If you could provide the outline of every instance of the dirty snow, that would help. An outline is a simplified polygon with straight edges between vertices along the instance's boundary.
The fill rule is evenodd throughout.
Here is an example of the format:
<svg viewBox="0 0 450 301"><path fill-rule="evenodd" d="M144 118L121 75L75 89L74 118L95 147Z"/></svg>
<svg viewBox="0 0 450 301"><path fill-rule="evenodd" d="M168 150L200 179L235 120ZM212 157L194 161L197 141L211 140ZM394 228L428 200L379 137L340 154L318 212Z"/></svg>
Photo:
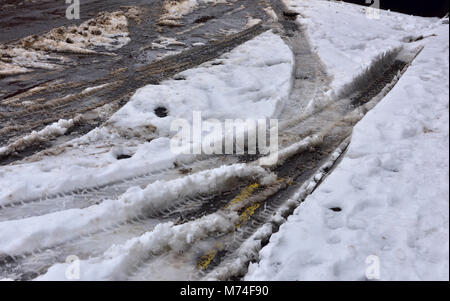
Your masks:
<svg viewBox="0 0 450 301"><path fill-rule="evenodd" d="M289 1L308 18L307 22L312 39L329 70L335 77L334 87L340 87L348 81L358 64L368 64L375 53L400 45L404 37L422 35L428 38L415 42L412 46L425 45L423 50L394 88L355 128L350 146L342 162L317 190L301 204L287 222L260 253L260 262L250 266L246 280L366 280L378 273L369 273L376 265L372 258L379 258L379 280L449 280L449 67L449 27L437 19L427 19L382 11L380 20L368 20L360 7L339 3L312 1Z"/></svg>
<svg viewBox="0 0 450 301"><path fill-rule="evenodd" d="M21 74L30 72L30 70L26 68L18 66L8 63L0 62L0 76L5 76Z"/></svg>
<svg viewBox="0 0 450 301"><path fill-rule="evenodd" d="M0 147L0 157L6 156L12 153L23 149L38 142L43 141L47 141L55 137L63 135L72 127L78 123L81 117L77 115L77 117L68 120L62 119L47 126L39 131L34 131L28 135L24 136L8 146Z"/></svg>
<svg viewBox="0 0 450 301"><path fill-rule="evenodd" d="M44 51L28 50L21 47L6 45L0 45L0 59L6 62L0 62L0 75L6 76L30 72L34 69L54 70L60 68L59 64L48 63L52 60L61 63L67 62L68 60L60 56L50 55L46 54Z"/></svg>
<svg viewBox="0 0 450 301"><path fill-rule="evenodd" d="M97 53L96 48L103 48L109 51L113 51L123 47L130 42L127 16L133 19L138 17L134 7L124 7L125 11L107 12L100 13L97 17L86 21L78 26L74 25L54 29L49 32L39 36L29 36L10 44L0 44L0 59L6 62L0 62L0 75L4 76L30 72L34 69L43 69L52 70L60 68L62 64L69 62L71 60L59 55L50 55L47 53L69 53L92 54ZM50 63L55 61L59 64Z"/></svg>
<svg viewBox="0 0 450 301"><path fill-rule="evenodd" d="M87 54L95 52L93 48L98 47L103 47L109 50L115 50L120 48L129 43L128 22L126 17L123 11L118 11L114 12L105 12L101 13L95 18L84 22L78 26L74 25L67 27L63 27L57 28L42 36L25 38L20 41L21 47L37 50L60 52L64 52L83 53Z"/></svg>
<svg viewBox="0 0 450 301"><path fill-rule="evenodd" d="M286 0L290 8L303 14L298 20L307 26L313 44L334 80L330 94L338 95L381 54L402 47L426 46L394 89L356 126L349 149L340 165L296 211L260 253L260 262L251 266L245 280L366 280L366 258L375 254L380 260L380 275L382 280L449 280L448 210L449 142L448 118L449 76L449 28L439 20L415 17L389 12L381 12L381 20L368 19L363 8L339 2ZM139 89L131 100L102 127L55 150L55 155L42 157L36 162L20 162L14 165L0 167L0 206L78 188L93 187L125 178L171 167L181 159L169 152L170 122L179 117L192 122L192 111L202 111L204 119L277 118L290 91L293 60L291 51L277 35L267 32L218 59L182 73L171 80ZM178 201L183 197L220 188L231 178L253 176L263 182L274 178L261 168L247 165L233 165L190 175L174 180L162 180L151 183L145 188L133 187L118 198L83 209L72 209L30 218L0 223L0 253L17 254L58 244L82 234L116 225L139 214L143 208L156 208ZM219 212L182 225L165 223L123 244L113 246L99 257L81 261L81 280L122 280L149 256L159 255L166 250L182 253L195 242L218 233L233 231L238 216ZM55 39L51 51L93 51L93 46L123 45L128 41L123 17L119 16L116 23L119 33L87 43L80 38L71 49L70 43ZM182 1L168 1L166 21L179 24L181 17L202 3L227 1L186 0ZM270 232L266 225L236 253L242 257L251 256L246 252L260 248L260 240ZM56 264L37 280L64 280L67 264ZM63 134L68 123L51 125L48 133ZM153 111L158 107L167 108L168 116L160 119ZM241 269L243 262L238 258L224 269ZM304 147L318 137L313 137L311 141L301 141L286 152ZM116 160L119 154L133 155L129 160ZM14 72L25 72L27 67L17 65ZM157 47L173 42L162 38ZM322 179L323 174L318 174L312 185ZM11 62L0 62L0 66L10 67ZM312 192L314 186L307 186L305 191Z"/></svg>

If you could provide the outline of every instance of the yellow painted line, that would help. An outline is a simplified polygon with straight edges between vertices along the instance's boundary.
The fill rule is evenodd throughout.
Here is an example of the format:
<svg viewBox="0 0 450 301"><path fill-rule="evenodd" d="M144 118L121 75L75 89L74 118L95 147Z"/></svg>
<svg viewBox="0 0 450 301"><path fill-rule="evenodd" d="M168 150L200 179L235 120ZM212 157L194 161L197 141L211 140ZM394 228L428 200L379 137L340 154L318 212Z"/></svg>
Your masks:
<svg viewBox="0 0 450 301"><path fill-rule="evenodd" d="M200 258L197 264L197 268L201 270L206 270L208 266L209 266L216 256L217 254L217 250L210 250L204 255Z"/></svg>
<svg viewBox="0 0 450 301"><path fill-rule="evenodd" d="M233 205L240 203L246 200L254 191L260 187L260 183L254 183L250 185L241 190L241 192L223 208L226 209L232 206ZM200 257L197 264L197 268L204 271L208 268L208 267L212 262L218 253L217 246L215 246L215 248L210 250ZM239 226L243 223L241 217L241 222L235 227L241 227Z"/></svg>
<svg viewBox="0 0 450 301"><path fill-rule="evenodd" d="M259 202L257 202L253 204L245 209L240 216L240 223L236 225L236 228L239 228L250 219L250 217L254 215L257 209L263 205Z"/></svg>
<svg viewBox="0 0 450 301"><path fill-rule="evenodd" d="M238 203L245 201L256 189L260 187L261 186L257 183L254 183L246 187L240 192L238 196L237 196L227 204L224 208L226 209Z"/></svg>

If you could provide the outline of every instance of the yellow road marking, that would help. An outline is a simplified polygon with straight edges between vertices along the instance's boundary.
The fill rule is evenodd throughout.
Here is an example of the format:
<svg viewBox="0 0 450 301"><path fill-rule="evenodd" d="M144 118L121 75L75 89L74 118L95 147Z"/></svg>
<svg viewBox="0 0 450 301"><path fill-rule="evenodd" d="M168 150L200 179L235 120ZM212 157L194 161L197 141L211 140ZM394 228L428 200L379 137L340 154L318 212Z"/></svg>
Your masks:
<svg viewBox="0 0 450 301"><path fill-rule="evenodd" d="M257 183L254 183L246 187L240 192L238 196L237 196L227 204L224 208L226 209L230 207L235 204L245 201L256 189L260 187L261 186Z"/></svg>
<svg viewBox="0 0 450 301"><path fill-rule="evenodd" d="M234 205L245 201L249 197L251 196L254 191L260 187L260 183L254 183L242 189L240 193L223 208L226 209ZM199 260L197 264L197 268L204 271L210 265L217 255L219 249L216 244L215 248L214 248L205 253ZM255 213L257 209L261 207L262 202L255 202L245 209L240 215L240 222L234 227L239 228L249 220ZM277 182L281 183L286 181L286 179L280 178ZM288 184L291 184L291 180L289 180Z"/></svg>
<svg viewBox="0 0 450 301"><path fill-rule="evenodd" d="M218 251L216 250L210 250L204 255L200 258L197 264L197 268L201 270L206 270L208 266L209 266L216 256Z"/></svg>
<svg viewBox="0 0 450 301"><path fill-rule="evenodd" d="M241 222L235 226L237 227L235 228L239 228L250 219L250 217L254 215L257 209L262 205L260 202L256 202L245 209L240 216L240 217Z"/></svg>

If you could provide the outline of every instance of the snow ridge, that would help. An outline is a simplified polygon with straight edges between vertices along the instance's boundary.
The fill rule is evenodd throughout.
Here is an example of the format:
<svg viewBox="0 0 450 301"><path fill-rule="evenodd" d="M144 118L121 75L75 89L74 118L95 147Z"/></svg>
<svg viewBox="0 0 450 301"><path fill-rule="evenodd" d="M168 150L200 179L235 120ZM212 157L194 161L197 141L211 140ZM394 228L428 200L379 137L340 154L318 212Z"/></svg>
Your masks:
<svg viewBox="0 0 450 301"><path fill-rule="evenodd" d="M222 189L238 178L253 178L258 179L265 183L273 180L273 176L262 167L252 167L245 164L238 164L205 171L170 181L158 181L148 185L144 190L138 187L132 187L117 200L107 200L100 204L83 209L73 209L20 220L0 222L0 254L15 255L33 251L37 249L47 248L59 243L64 242L84 234L90 233L122 223L138 216L149 216L153 212L175 204L184 198L208 192L209 193Z"/></svg>

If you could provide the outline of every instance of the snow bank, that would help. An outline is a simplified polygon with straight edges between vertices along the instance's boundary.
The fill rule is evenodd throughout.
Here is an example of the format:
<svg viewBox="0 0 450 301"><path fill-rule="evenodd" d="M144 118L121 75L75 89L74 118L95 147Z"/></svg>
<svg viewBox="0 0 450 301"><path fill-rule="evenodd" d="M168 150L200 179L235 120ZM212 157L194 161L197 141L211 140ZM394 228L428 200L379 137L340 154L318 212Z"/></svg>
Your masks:
<svg viewBox="0 0 450 301"><path fill-rule="evenodd" d="M356 15L361 8L339 3L300 1L298 6L305 7L305 15L314 15L310 24L314 43L319 45L319 51L337 76L349 74L341 65L352 65L348 55L343 55L347 50L365 61L366 51L375 45L395 46L400 38L409 34L423 24L431 24L422 34L429 37L413 44L426 46L391 92L356 126L348 151L340 165L324 182L295 212L260 253L260 262L250 266L246 280L366 280L366 272L373 262L365 261L373 255L379 259L381 280L449 280L449 274L449 99L449 27L434 19L426 19L385 12L381 14L381 21L364 20ZM315 23L322 27L327 21L334 25L332 38L321 32L314 32ZM382 43L385 31L398 34ZM360 53L352 46L359 43L366 45ZM333 22L335 14L340 19L339 24ZM333 59L333 51L343 54ZM373 27L374 22L378 22L378 30ZM326 43L330 48L325 51Z"/></svg>
<svg viewBox="0 0 450 301"><path fill-rule="evenodd" d="M314 47L325 64L330 74L334 76L330 91L339 94L342 87L352 82L354 78L365 71L380 54L392 51L405 44L403 39L413 36L420 36L424 30L431 28L438 19L416 17L387 11L380 10L380 19L368 19L365 7L341 2L306 0L282 0L290 9L301 14L298 21L307 26L308 33Z"/></svg>
<svg viewBox="0 0 450 301"><path fill-rule="evenodd" d="M107 200L100 204L83 209L73 209L20 220L0 222L0 254L15 255L33 251L37 249L44 248L66 241L84 234L91 233L126 221L141 215L145 215L155 210L159 210L175 204L188 196L194 196L202 193L213 192L226 187L230 182L239 178L253 177L265 181L265 177L273 178L262 167L251 167L244 164L238 164L202 172L170 181L157 181L149 185L144 189L137 187L132 187L117 200Z"/></svg>

